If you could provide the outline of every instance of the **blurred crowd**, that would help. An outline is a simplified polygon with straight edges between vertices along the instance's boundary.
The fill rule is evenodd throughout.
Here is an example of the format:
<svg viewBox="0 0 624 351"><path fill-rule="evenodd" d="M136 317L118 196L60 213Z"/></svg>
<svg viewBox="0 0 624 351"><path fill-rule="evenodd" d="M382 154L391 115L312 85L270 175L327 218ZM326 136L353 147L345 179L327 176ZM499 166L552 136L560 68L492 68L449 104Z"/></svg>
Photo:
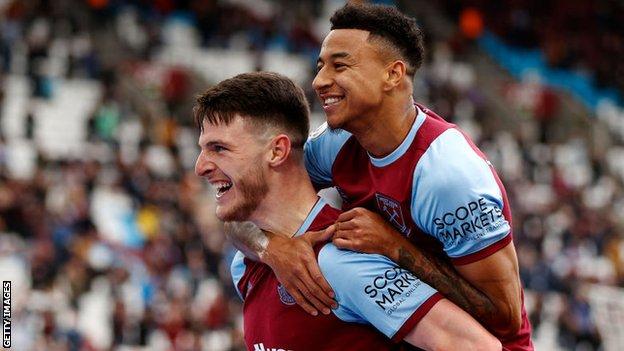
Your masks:
<svg viewBox="0 0 624 351"><path fill-rule="evenodd" d="M600 87L616 87L624 96L624 64L621 58L624 57L624 5L618 0L591 0L587 1L537 0L526 1L510 0L492 2L480 0L445 0L447 10L457 16L459 10L468 5L479 9L488 28L510 44L525 48L537 48L541 50L547 63L553 68L579 71L593 78L596 85Z"/></svg>
<svg viewBox="0 0 624 351"><path fill-rule="evenodd" d="M161 30L172 17L192 23L204 47L244 47L247 51L276 50L315 57L321 37L316 24L331 1L149 1L60 1L0 1L0 275L14 281L13 344L20 350L243 350L241 305L229 279L229 262L235 250L227 243L213 214L212 192L193 174L197 134L190 115L192 98L207 82L197 82L194 73L180 68L162 69L151 64L152 57L164 42ZM624 287L624 151L606 136L598 143L581 133L553 136L558 124L568 122L559 116L559 97L532 77L500 90L500 98L520 116L511 129L491 106L477 82L476 72L454 43L435 38L428 32L429 60L415 80L415 98L467 131L492 160L505 184L512 204L514 236L520 263L521 279L531 298L528 308L535 331L546 315L548 296L557 295L561 305L555 316L557 343L565 349L599 349L601 341L591 315L591 308L584 282ZM7 81L15 76L28 77L29 104L54 99L58 80L85 79L97 82L103 92L85 122L84 152L79 156L50 155L37 147L36 116L24 116L24 132L16 137L4 131ZM21 138L36 149L36 168L28 176L15 176L6 167L12 157L11 138ZM488 11L518 9L513 17L543 23L545 11L528 12L518 6L493 5ZM578 36L565 25L565 13L562 19L551 23L557 35ZM543 37L534 30L522 39L540 43ZM581 50L582 46L567 38L558 42ZM606 62L619 56L593 52ZM505 36L507 32L493 23L493 30ZM594 32L608 37L608 27ZM590 60L578 52L574 59ZM599 74L588 62L587 69Z"/></svg>

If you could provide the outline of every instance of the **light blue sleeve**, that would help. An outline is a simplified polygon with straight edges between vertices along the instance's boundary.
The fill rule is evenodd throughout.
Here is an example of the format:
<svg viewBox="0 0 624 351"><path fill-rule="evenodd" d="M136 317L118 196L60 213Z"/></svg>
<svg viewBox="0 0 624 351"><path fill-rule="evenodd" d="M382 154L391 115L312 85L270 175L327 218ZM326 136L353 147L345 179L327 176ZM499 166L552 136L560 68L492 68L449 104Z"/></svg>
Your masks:
<svg viewBox="0 0 624 351"><path fill-rule="evenodd" d="M340 129L331 130L325 122L313 132L310 135L304 146L304 159L306 168L313 183L320 187L328 187L332 185L332 166L340 150L352 134Z"/></svg>
<svg viewBox="0 0 624 351"><path fill-rule="evenodd" d="M475 152L462 133L455 129L449 129L434 140L419 161L414 172L411 215L415 222L422 230L438 239L443 245L445 252L450 258L455 259L476 253L505 238L510 233L510 226L503 214L504 203L501 189L496 181L490 164Z"/></svg>
<svg viewBox="0 0 624 351"><path fill-rule="evenodd" d="M231 263L230 270L234 286L240 298L244 301L244 298L238 287L238 285L243 276L245 272L246 266L244 262L244 255L241 251L237 251Z"/></svg>
<svg viewBox="0 0 624 351"><path fill-rule="evenodd" d="M370 324L376 328L391 339L430 297L436 294L436 290L418 279L411 273L399 267L387 258L380 255L359 253L351 251L338 249L330 243L323 247L319 253L318 260L322 273L334 290L339 307L332 312L342 321Z"/></svg>

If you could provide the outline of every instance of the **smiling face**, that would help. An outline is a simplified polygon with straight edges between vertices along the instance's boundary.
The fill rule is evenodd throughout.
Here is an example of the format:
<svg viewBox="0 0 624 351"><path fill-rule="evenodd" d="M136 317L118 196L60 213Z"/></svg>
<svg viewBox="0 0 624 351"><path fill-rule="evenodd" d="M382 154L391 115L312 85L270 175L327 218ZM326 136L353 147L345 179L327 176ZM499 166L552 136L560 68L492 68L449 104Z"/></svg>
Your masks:
<svg viewBox="0 0 624 351"><path fill-rule="evenodd" d="M368 115L374 115L380 107L383 97L383 85L387 62L383 60L375 43L368 40L369 32L357 29L337 29L330 32L323 42L317 64L318 72L313 82L313 86L319 98L325 112L328 124L332 128L341 128L351 131L355 123Z"/></svg>
<svg viewBox="0 0 624 351"><path fill-rule="evenodd" d="M197 175L206 178L216 191L216 216L223 221L240 221L247 220L257 208L267 193L268 187L265 177L265 165L262 157L266 148L262 138L252 131L253 126L240 116L236 116L227 126L224 122L215 126L204 120L203 129L198 141L201 151L196 162L195 171Z"/></svg>

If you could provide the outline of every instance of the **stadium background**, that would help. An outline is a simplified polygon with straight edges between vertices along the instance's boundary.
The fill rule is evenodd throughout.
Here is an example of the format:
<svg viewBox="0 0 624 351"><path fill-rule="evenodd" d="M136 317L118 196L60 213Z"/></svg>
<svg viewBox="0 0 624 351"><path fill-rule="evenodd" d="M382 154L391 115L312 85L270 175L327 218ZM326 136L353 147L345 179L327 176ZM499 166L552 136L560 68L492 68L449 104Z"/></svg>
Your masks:
<svg viewBox="0 0 624 351"><path fill-rule="evenodd" d="M328 18L344 1L228 0L94 0L22 1L0 0L0 278L13 281L13 350L242 350L241 307L228 276L228 262L233 253L214 217L210 190L193 173L197 135L190 114L194 96L211 84L240 72L259 69L283 72L303 86L311 102L315 126L324 119L310 86L319 46L329 26ZM624 136L624 4L620 1L503 0L495 1L437 1L383 1L417 17L426 34L428 58L415 80L415 98L465 129L492 160L508 189L514 216L514 236L537 350L624 350L624 149L621 141Z"/></svg>

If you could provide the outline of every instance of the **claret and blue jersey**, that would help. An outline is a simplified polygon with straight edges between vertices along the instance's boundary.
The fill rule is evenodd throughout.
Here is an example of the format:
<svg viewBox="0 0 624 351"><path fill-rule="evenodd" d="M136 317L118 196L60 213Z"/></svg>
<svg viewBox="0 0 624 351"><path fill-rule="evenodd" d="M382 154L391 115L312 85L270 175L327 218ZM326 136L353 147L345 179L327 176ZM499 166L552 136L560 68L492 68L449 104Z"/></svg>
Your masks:
<svg viewBox="0 0 624 351"><path fill-rule="evenodd" d="M449 257L455 265L469 264L493 254L511 243L511 214L505 190L492 166L469 138L453 125L422 106L417 105L418 114L406 138L394 152L383 158L375 158L368 154L351 134L342 130L331 131L324 125L311 135L305 146L305 164L312 180L318 188L335 186L342 198L344 211L355 207L364 207L381 214L416 245ZM244 301L245 340L250 350L309 350L311 344L320 350L371 349L386 350L395 348L388 340L401 341L406 335L442 296L432 288L385 257L340 250L330 243L317 248L319 266L334 290L340 307L328 316L311 317L304 312L280 284L268 266L247 259L239 252L231 265L235 284ZM322 229L334 223L340 212L319 201L298 233ZM531 350L530 327L524 306L522 310L523 324L517 336L503 341L505 350Z"/></svg>
<svg viewBox="0 0 624 351"><path fill-rule="evenodd" d="M455 265L469 264L485 258L508 245L512 240L510 207L505 190L494 169L484 155L462 131L423 106L416 104L417 116L407 136L397 149L383 158L374 157L361 147L354 136L343 130L329 130L325 124L311 135L305 146L305 162L309 175L317 188L336 187L343 201L343 211L360 206L381 214L401 233L410 239L416 246L427 249L432 252L447 255ZM523 307L523 325L516 338L507 342L503 341L506 348L521 350L530 349L530 326Z"/></svg>
<svg viewBox="0 0 624 351"><path fill-rule="evenodd" d="M294 300L281 285L270 268L264 264L252 261L237 253L231 267L234 283L244 303L243 309L245 341L249 350L403 350L406 346L399 343L442 296L436 291L409 272L402 269L385 257L378 255L364 254L337 249L332 243L315 247L320 268L335 292L339 308L329 315L311 316L296 304ZM296 234L299 235L309 230L320 230L334 223L340 212L327 204L320 198Z"/></svg>
<svg viewBox="0 0 624 351"><path fill-rule="evenodd" d="M493 253L508 244L511 239L510 230L511 217L504 189L490 165L481 153L460 130L419 105L416 119L404 142L393 152L384 158L375 158L368 154L351 134L343 130L331 131L326 128L308 140L305 150L306 166L313 182L319 187L336 186L343 200L343 209L365 207L381 214L401 233L420 245L430 246L436 250L442 250L457 264L473 262Z"/></svg>

